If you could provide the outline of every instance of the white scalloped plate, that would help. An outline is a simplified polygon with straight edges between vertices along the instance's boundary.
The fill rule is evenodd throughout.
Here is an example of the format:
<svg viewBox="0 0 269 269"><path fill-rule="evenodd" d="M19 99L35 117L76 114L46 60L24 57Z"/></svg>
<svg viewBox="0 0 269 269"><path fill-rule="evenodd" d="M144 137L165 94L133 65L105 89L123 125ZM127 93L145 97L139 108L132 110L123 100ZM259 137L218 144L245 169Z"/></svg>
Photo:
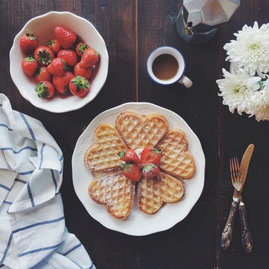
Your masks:
<svg viewBox="0 0 269 269"><path fill-rule="evenodd" d="M133 236L142 236L166 230L172 227L186 217L199 198L202 192L204 184L205 160L204 154L200 142L198 138L185 121L177 114L169 110L150 103L126 103L119 106L112 108L101 113L95 117L81 135L78 140L72 156L73 183L76 194L90 215L92 217L104 226L109 229ZM189 143L189 150L194 156L196 164L196 172L192 179L185 180L186 194L182 201L176 203L164 205L156 214L148 215L140 211L137 207L135 202L131 213L127 220L123 221L119 221L108 214L104 206L96 203L88 196L88 185L93 178L91 173L84 165L83 159L85 151L93 142L93 138L94 132L97 126L102 123L108 123L114 125L116 117L124 110L131 110L143 114L158 113L163 115L168 119L170 129L175 128L180 128L186 133Z"/></svg>

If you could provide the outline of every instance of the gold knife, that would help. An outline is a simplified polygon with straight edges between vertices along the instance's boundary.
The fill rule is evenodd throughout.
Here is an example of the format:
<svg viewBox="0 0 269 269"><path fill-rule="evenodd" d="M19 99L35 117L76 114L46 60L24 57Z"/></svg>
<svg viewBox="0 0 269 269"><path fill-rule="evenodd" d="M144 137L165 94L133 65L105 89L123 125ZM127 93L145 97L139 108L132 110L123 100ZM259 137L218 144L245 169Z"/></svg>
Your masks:
<svg viewBox="0 0 269 269"><path fill-rule="evenodd" d="M239 210L241 225L241 229L242 245L245 251L249 253L250 252L252 252L253 244L253 240L250 231L248 227L247 220L246 207L243 201L241 195L241 200L239 202ZM240 171L242 178L242 185L240 191L242 195L243 188L247 175L249 165L254 149L254 145L250 144L247 149L243 156L240 166ZM234 192L233 199L237 198L238 200L238 193L235 189Z"/></svg>
<svg viewBox="0 0 269 269"><path fill-rule="evenodd" d="M237 192L238 191L234 189L233 199L230 210L228 218L221 237L221 246L223 249L227 249L230 245L232 239L232 235L234 220L239 201L239 197ZM244 247L247 252L251 252L252 247L250 248L252 244L252 240L250 235L251 234L245 231L248 231L247 226L245 205L244 207L243 201L240 201L240 205L242 202L242 206L240 210L241 223L243 228L242 229L242 243ZM250 144L247 148L242 158L240 166L240 170L242 177L243 182L241 188L240 193L242 193L248 170L249 165L254 149L254 145ZM247 248L244 246L248 246ZM251 251L247 251L247 249L249 250Z"/></svg>

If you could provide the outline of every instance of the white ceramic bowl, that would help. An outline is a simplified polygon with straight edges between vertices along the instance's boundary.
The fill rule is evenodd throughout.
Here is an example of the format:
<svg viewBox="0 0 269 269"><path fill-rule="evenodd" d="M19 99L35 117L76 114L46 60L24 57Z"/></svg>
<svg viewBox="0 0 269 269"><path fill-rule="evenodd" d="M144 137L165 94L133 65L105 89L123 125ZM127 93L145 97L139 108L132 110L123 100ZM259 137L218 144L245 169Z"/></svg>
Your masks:
<svg viewBox="0 0 269 269"><path fill-rule="evenodd" d="M108 71L109 59L107 49L104 41L102 37L93 25L87 20L69 12L57 12L53 11L34 18L27 22L22 29L16 36L14 40L13 45L10 51L10 71L11 77L23 97L38 108L52 112L59 113L71 111L79 109L94 99L103 86L106 80ZM84 98L80 98L76 96L72 96L65 98L58 96L55 97L51 100L40 99L35 92L35 82L26 76L21 69L21 62L24 56L19 45L19 38L24 34L28 32L36 34L40 45L44 45L51 39L55 38L54 36L53 29L57 26L63 26L73 31L86 43L98 51L101 56L100 58L99 69L91 85L91 89L88 95Z"/></svg>

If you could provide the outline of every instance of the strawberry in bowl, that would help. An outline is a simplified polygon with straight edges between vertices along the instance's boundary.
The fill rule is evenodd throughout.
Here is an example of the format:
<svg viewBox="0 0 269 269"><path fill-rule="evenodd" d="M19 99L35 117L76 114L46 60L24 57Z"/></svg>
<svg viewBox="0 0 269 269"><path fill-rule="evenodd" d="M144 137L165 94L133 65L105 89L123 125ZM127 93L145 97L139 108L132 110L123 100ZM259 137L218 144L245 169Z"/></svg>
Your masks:
<svg viewBox="0 0 269 269"><path fill-rule="evenodd" d="M105 82L108 71L108 54L104 40L92 24L85 19L68 12L50 12L34 18L27 22L20 32L15 37L10 53L10 70L11 76L21 95L35 106L51 112L60 113L80 109L94 99L101 89ZM64 92L62 87L58 92L55 86L55 93L53 97L48 99L40 98L35 90L37 83L44 81L50 81L53 85L53 80L54 76L65 76L67 72L71 72L74 76L84 76L89 81L90 89L86 95L82 98L72 94L69 88L65 99L60 92ZM37 62L38 66L35 74L29 73L30 75L26 74L17 63L22 62L25 57L33 57ZM75 66L81 62L83 54L88 47L94 49L97 53L94 57L98 56L98 61L94 64L88 64L77 67L75 72ZM28 49L23 50L20 45L22 37L26 37L31 36L35 43ZM50 68L51 62L55 63L55 58L58 65L60 58L64 70L55 73L55 68ZM27 42L33 43L29 37ZM76 48L79 53L76 53ZM66 64L66 69L64 63Z"/></svg>
<svg viewBox="0 0 269 269"><path fill-rule="evenodd" d="M55 57L55 56L52 50L47 46L40 46L36 48L33 54L34 59L37 61L40 66L48 66Z"/></svg>
<svg viewBox="0 0 269 269"><path fill-rule="evenodd" d="M24 34L20 37L20 47L23 52L25 55L29 55L37 48L38 44L37 37L35 35L28 33Z"/></svg>
<svg viewBox="0 0 269 269"><path fill-rule="evenodd" d="M36 60L32 57L27 57L22 60L21 65L23 72L28 76L33 76L37 70L38 66L38 64Z"/></svg>

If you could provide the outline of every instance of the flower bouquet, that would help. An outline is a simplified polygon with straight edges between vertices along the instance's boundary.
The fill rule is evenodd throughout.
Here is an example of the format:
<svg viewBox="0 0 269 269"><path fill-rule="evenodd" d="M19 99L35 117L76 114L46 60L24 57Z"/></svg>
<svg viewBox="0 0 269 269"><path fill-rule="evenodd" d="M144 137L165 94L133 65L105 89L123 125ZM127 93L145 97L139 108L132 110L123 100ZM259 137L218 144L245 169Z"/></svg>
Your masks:
<svg viewBox="0 0 269 269"><path fill-rule="evenodd" d="M250 117L255 115L256 121L269 120L269 48L269 24L264 24L259 28L258 24L256 21L252 27L246 25L237 33L235 33L236 39L224 45L224 48L227 52L227 59L231 64L230 72L222 68L224 78L220 79L216 81L220 91L219 95L223 97L223 104L228 106L231 113L236 109L241 116L243 112L248 113Z"/></svg>

